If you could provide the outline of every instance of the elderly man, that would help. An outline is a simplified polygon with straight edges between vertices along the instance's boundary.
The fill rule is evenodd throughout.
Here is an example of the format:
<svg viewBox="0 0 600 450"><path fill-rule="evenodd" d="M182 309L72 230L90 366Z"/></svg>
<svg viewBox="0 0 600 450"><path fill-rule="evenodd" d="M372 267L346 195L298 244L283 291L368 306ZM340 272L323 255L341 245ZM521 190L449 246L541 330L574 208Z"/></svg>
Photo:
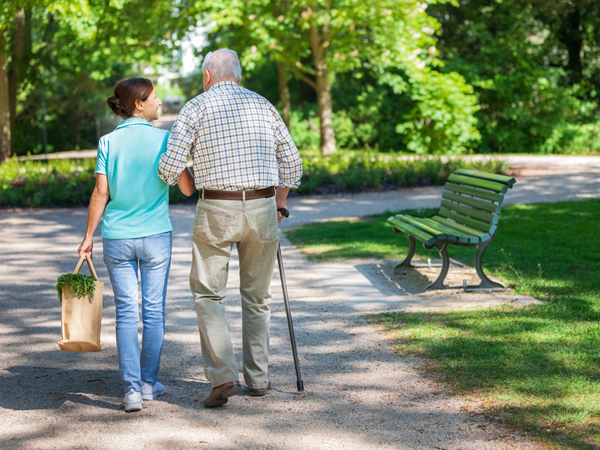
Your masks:
<svg viewBox="0 0 600 450"><path fill-rule="evenodd" d="M243 366L244 379L252 396L264 396L270 388L268 369L270 302L270 285L279 242L277 224L283 218L278 209L285 208L289 190L298 186L302 171L301 161L296 147L286 127L274 106L261 96L240 86L241 67L235 51L222 49L206 55L203 64L203 86L205 92L188 102L181 111L169 137L166 153L162 155L159 166L159 176L170 185L176 184L191 153L195 175L195 185L199 192L192 234L193 261L190 276L190 285L194 298L200 333L204 371L213 388L203 404L207 407L222 405L241 391L236 360L225 316L224 301L231 252L234 242L238 249L240 272L240 291L242 300Z"/></svg>

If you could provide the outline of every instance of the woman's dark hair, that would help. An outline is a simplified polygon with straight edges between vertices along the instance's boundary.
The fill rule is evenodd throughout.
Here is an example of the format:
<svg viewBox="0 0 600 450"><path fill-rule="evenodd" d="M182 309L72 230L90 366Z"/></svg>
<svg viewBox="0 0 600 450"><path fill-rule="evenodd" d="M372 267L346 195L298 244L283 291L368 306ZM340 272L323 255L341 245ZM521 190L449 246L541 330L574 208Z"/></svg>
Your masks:
<svg viewBox="0 0 600 450"><path fill-rule="evenodd" d="M107 101L109 108L117 115L125 119L132 117L136 107L135 102L137 100L145 101L149 96L154 88L152 83L149 79L132 77L126 78L118 82L114 89L114 96L109 97Z"/></svg>

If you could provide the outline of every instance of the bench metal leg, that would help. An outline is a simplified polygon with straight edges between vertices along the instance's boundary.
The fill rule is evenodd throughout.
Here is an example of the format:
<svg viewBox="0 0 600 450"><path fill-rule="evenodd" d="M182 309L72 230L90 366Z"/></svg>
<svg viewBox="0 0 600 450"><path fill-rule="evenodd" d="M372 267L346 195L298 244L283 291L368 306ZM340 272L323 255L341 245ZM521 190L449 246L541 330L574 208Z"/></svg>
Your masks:
<svg viewBox="0 0 600 450"><path fill-rule="evenodd" d="M485 251L492 241L491 239L481 244L477 244L477 252L475 258L475 267L478 275L481 281L480 285L472 286L468 286L469 288L474 289L496 289L494 288L507 289L501 284L493 281L488 278L484 273L482 267L482 258Z"/></svg>
<svg viewBox="0 0 600 450"><path fill-rule="evenodd" d="M434 289L445 289L449 287L443 284L443 283L449 269L450 261L447 250L447 244L443 244L439 249L439 253L442 260L442 266L441 271L437 279L426 287L425 290Z"/></svg>
<svg viewBox="0 0 600 450"><path fill-rule="evenodd" d="M416 241L414 237L412 236L408 236L409 240L409 250L407 256L401 263L396 266L394 270L396 273L400 271L400 268L408 268L412 267L411 262L416 250Z"/></svg>

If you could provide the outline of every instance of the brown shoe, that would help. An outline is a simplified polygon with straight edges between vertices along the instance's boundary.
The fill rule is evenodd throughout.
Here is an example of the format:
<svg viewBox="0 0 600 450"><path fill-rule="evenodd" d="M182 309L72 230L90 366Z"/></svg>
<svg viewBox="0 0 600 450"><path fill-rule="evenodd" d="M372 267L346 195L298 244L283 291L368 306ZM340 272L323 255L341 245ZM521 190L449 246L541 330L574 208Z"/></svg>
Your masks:
<svg viewBox="0 0 600 450"><path fill-rule="evenodd" d="M271 386L270 381L267 386L265 388L259 389L254 389L250 388L249 391L250 391L249 395L252 396L262 396L266 395L269 390L271 389Z"/></svg>
<svg viewBox="0 0 600 450"><path fill-rule="evenodd" d="M239 381L231 381L218 386L212 389L210 395L205 399L204 404L205 407L212 407L219 406L223 405L228 402L228 398L239 393L242 389Z"/></svg>

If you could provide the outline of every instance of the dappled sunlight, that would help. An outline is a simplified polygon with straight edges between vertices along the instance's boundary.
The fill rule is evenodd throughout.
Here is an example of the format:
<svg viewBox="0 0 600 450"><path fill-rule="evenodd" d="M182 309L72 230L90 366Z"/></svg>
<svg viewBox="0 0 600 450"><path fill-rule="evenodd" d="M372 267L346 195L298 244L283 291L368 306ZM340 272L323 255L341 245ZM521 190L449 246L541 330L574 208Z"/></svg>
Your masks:
<svg viewBox="0 0 600 450"><path fill-rule="evenodd" d="M273 445L282 450L303 450L311 448L356 449L456 447L454 442L479 444L489 439L505 439L505 432L491 426L484 434L478 427L479 422L461 411L462 400L440 395L440 387L423 379L414 371L415 359L399 357L386 340L377 336L363 314L399 304L396 298L386 298L357 271L350 279L339 267L309 263L283 239L282 247L302 376L306 391L298 394L279 277L275 269L272 288L271 346L270 373L273 389L265 398L249 397L247 389L220 408L209 410L201 405L211 388L203 374L197 323L188 281L191 258L189 238L194 209L184 206L171 208L174 225L174 252L167 298L166 333L160 376L168 391L159 401L145 402L142 412L128 415L119 409L122 393L118 372L114 327L114 299L102 257L101 240L97 237L94 252L95 268L105 287L101 343L104 351L91 354L60 352L55 344L60 338L60 303L56 297L55 280L59 274L72 271L77 261L76 250L85 226L86 216L81 208L69 216L51 211L35 212L35 222L26 221L29 211L1 217L0 257L11 270L0 272L2 313L0 321L0 350L5 369L0 370L0 418L3 424L0 446L42 449L60 447L65 437L88 447L103 447L103 436L107 433L125 443L163 448L263 449ZM237 253L234 249L225 305L236 355L241 362L241 320ZM13 250L26 240L36 250L35 267L31 267L32 257Z"/></svg>
<svg viewBox="0 0 600 450"><path fill-rule="evenodd" d="M491 400L485 407L493 414L499 415L509 423L541 431L550 426L558 441L564 431L573 439L597 427L599 414L598 403L600 399L596 381L600 378L600 357L597 353L598 321L573 312L569 317L559 308L546 305L541 307L518 309L508 307L476 311L458 311L385 314L380 317L400 351L433 359L431 367L459 391Z"/></svg>

